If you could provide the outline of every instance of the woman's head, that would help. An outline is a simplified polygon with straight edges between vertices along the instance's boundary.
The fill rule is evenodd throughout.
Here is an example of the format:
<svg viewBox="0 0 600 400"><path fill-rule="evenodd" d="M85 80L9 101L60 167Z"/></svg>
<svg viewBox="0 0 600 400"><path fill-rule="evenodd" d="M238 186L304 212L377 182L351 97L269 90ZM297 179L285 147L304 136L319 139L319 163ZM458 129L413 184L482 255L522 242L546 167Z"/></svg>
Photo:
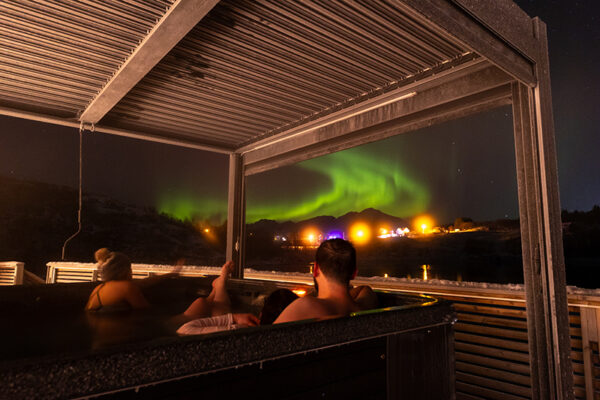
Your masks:
<svg viewBox="0 0 600 400"><path fill-rule="evenodd" d="M260 324L265 325L272 324L286 307L299 297L289 289L277 289L268 296L265 299L264 305L260 317Z"/></svg>
<svg viewBox="0 0 600 400"><path fill-rule="evenodd" d="M100 248L94 253L94 257L96 262L101 263L105 262L108 258L111 253L109 249L107 248Z"/></svg>
<svg viewBox="0 0 600 400"><path fill-rule="evenodd" d="M124 254L117 252L110 252L106 260L102 265L102 277L103 281L122 280L128 280L132 278L131 260Z"/></svg>

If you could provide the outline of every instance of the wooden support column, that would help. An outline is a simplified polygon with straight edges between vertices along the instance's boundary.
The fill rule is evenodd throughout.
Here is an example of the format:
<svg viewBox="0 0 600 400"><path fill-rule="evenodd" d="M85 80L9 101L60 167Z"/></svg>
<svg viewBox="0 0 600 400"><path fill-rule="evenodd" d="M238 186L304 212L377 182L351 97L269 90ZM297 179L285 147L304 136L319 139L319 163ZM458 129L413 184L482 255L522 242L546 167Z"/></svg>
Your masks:
<svg viewBox="0 0 600 400"><path fill-rule="evenodd" d="M230 154L229 173L228 205L227 234L226 261L233 260L236 265L233 276L240 279L243 278L244 254L245 230L245 180L243 162L243 157L237 153Z"/></svg>
<svg viewBox="0 0 600 400"><path fill-rule="evenodd" d="M598 354L600 325L600 309L595 308L581 307L580 312L582 339L585 386L586 400L595 400L595 388L596 380L594 374L596 354Z"/></svg>
<svg viewBox="0 0 600 400"><path fill-rule="evenodd" d="M545 32L539 36L541 58L536 67L539 84L533 88L520 83L513 83L513 106L516 155L524 278L526 290L528 332L533 399L573 399L573 380L570 356L570 343L566 285L561 226L556 157Z"/></svg>

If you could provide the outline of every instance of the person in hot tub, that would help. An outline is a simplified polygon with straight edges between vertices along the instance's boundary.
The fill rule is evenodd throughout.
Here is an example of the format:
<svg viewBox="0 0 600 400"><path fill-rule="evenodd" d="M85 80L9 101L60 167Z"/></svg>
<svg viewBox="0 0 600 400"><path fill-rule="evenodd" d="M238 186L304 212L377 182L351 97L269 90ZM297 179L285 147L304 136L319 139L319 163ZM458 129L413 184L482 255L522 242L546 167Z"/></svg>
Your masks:
<svg viewBox="0 0 600 400"><path fill-rule="evenodd" d="M134 309L141 309L149 307L149 304L142 292L141 287L147 287L155 284L166 278L176 276L181 268L179 265L170 273L139 280L135 283L132 278L132 274L131 261L125 254L117 252L110 252L105 255L104 261L100 265L101 275L103 282L94 289L90 295L85 308L86 311L103 313L110 312L126 311Z"/></svg>
<svg viewBox="0 0 600 400"><path fill-rule="evenodd" d="M211 293L206 297L200 297L193 302L183 314L184 318L190 321L182 325L176 332L180 335L196 335L259 325L272 324L282 310L299 297L291 291L286 289L279 289L270 294L265 300L264 306L259 318L249 313L232 313L230 299L226 289L227 281L233 267L233 262L229 261L223 266L219 276L213 280Z"/></svg>
<svg viewBox="0 0 600 400"><path fill-rule="evenodd" d="M356 251L350 242L342 239L331 239L322 243L317 250L313 272L317 296L305 296L294 301L281 313L274 323L279 323L305 319L322 318L348 315L354 312L377 307L377 299L375 294L368 285L354 288L350 288L350 281L357 275L356 258Z"/></svg>
<svg viewBox="0 0 600 400"><path fill-rule="evenodd" d="M227 330L231 330L239 328L260 325L270 325L289 304L299 297L289 289L277 289L267 296L264 301L264 305L258 319L251 314L235 314L229 313L222 315L211 317L195 319L181 326L176 332L180 335L193 335L204 334Z"/></svg>

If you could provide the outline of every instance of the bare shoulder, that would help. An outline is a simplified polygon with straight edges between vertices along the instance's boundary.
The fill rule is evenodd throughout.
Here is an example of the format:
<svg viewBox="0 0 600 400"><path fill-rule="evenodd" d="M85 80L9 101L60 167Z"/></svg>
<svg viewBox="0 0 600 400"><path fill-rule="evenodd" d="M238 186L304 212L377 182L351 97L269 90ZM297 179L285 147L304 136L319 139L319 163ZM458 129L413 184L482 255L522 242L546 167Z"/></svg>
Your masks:
<svg viewBox="0 0 600 400"><path fill-rule="evenodd" d="M320 317L327 314L326 308L319 299L311 296L307 296L295 300L281 313L274 323L279 323Z"/></svg>

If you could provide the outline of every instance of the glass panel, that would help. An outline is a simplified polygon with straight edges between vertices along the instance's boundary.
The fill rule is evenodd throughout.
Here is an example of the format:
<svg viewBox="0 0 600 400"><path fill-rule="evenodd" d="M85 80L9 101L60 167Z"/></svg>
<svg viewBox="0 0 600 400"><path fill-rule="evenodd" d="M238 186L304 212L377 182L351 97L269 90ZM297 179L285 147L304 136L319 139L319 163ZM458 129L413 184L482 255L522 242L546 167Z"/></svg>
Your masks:
<svg viewBox="0 0 600 400"><path fill-rule="evenodd" d="M94 262L93 256L96 249L104 247L127 254L134 263L173 264L179 261L189 265L220 265L224 259L224 224L227 206L228 156L87 131L83 135L83 191L82 232L67 244L66 257L67 261ZM0 144L0 259L25 262L25 269L45 279L47 262L60 261L63 242L77 230L77 203L79 138L77 129L0 116L0 124L3 128Z"/></svg>
<svg viewBox="0 0 600 400"><path fill-rule="evenodd" d="M254 269L288 272L308 272L317 245L328 238L339 237L351 240L357 248L359 275L369 276L509 283L523 282L512 117L510 107L503 107L493 111L405 134L249 177L247 183L247 266Z"/></svg>

